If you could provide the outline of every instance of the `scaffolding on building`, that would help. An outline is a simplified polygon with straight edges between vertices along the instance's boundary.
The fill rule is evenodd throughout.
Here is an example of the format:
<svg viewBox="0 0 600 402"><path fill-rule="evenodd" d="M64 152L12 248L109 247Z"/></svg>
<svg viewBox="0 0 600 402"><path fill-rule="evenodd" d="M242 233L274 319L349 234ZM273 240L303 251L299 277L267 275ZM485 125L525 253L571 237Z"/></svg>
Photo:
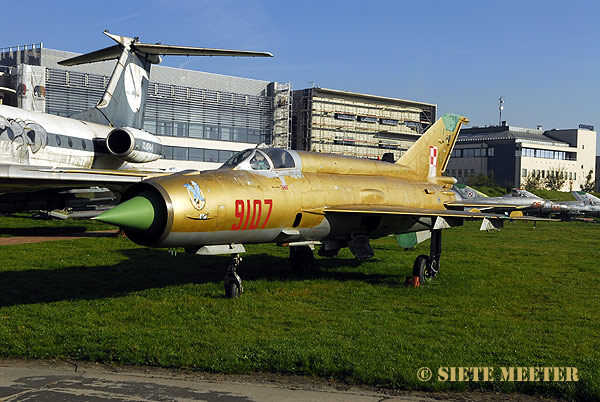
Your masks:
<svg viewBox="0 0 600 402"><path fill-rule="evenodd" d="M292 139L291 135L292 127L292 88L291 83L274 83L275 87L273 100L274 104L273 109L273 132L272 145L279 148L292 149Z"/></svg>
<svg viewBox="0 0 600 402"><path fill-rule="evenodd" d="M385 153L392 153L397 160L435 120L435 105L367 95L317 88L310 88L294 92L294 148L299 149L348 155L379 160Z"/></svg>

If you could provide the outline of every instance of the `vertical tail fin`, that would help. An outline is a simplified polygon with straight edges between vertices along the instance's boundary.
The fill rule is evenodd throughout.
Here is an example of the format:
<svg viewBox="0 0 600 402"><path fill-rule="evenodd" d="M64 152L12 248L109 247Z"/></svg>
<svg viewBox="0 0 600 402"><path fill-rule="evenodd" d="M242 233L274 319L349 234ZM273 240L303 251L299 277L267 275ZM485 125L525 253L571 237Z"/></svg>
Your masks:
<svg viewBox="0 0 600 402"><path fill-rule="evenodd" d="M118 43L117 45L62 61L58 64L69 66L113 59L118 59L103 96L99 103L93 108L82 112L72 117L87 121L118 127L131 127L141 129L150 70L151 64L161 62L157 56L134 52L134 45L138 39L109 34L106 30L105 34Z"/></svg>
<svg viewBox="0 0 600 402"><path fill-rule="evenodd" d="M161 63L161 55L205 56L273 57L271 53L250 51L190 47L169 45L140 43L138 39L115 35L104 31L105 34L115 41L116 45L58 62L62 65L67 66L117 59L118 60L102 99L96 107L73 116L82 120L118 127L130 127L141 129L151 65Z"/></svg>
<svg viewBox="0 0 600 402"><path fill-rule="evenodd" d="M420 137L397 162L416 171L416 179L426 180L441 176L445 170L462 125L468 123L468 118L454 114L444 114Z"/></svg>

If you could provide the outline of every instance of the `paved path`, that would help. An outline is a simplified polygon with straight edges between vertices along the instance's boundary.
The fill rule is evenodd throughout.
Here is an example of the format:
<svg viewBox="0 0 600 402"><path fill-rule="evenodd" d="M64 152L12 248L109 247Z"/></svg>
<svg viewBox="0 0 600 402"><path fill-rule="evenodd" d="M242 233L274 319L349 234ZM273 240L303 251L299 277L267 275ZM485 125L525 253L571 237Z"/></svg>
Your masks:
<svg viewBox="0 0 600 402"><path fill-rule="evenodd" d="M88 401L92 402L109 401L207 401L214 402L279 401L344 401L348 402L405 401L433 402L438 399L415 396L395 396L359 388L342 390L338 389L334 385L320 384L311 384L309 379L301 380L296 379L289 384L266 378L252 382L242 377L235 380L226 376L191 374L159 369L129 368L115 368L108 366L85 363L9 360L0 360L0 401L5 402L28 401Z"/></svg>
<svg viewBox="0 0 600 402"><path fill-rule="evenodd" d="M457 401L497 402L509 399L528 402L549 401L553 399L515 394L481 393L432 393L416 392L388 393L365 387L353 387L312 378L269 374L259 374L246 376L206 374L146 367L113 366L82 362L22 360L18 359L0 359L0 402L49 401L90 402L118 401L122 402L137 401L149 402L168 401L246 402L251 401L279 402L283 401L364 402L422 402Z"/></svg>
<svg viewBox="0 0 600 402"><path fill-rule="evenodd" d="M37 243L49 241L68 240L90 237L106 237L115 236L118 231L116 230L108 230L106 231L96 231L76 233L41 236L22 236L0 237L0 245L9 245L20 244Z"/></svg>

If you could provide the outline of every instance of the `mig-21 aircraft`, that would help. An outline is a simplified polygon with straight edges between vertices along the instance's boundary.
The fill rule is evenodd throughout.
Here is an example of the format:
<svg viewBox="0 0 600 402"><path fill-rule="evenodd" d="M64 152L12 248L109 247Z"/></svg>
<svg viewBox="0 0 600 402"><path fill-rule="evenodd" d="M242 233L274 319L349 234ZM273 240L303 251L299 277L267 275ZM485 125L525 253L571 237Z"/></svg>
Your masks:
<svg viewBox="0 0 600 402"><path fill-rule="evenodd" d="M595 218L600 217L600 199L590 194L583 191L572 191L571 193L574 197L576 201L546 201L546 202L536 215L539 216L548 216L558 218L562 220L570 220L583 217L590 218Z"/></svg>
<svg viewBox="0 0 600 402"><path fill-rule="evenodd" d="M162 146L160 139L152 134L141 129L151 65L160 63L162 55L272 57L271 53L142 43L137 39L103 32L118 44L61 61L61 65L68 66L117 59L116 65L101 100L95 107L68 118L40 113L0 104L0 212L10 212L27 209L53 209L47 203L52 200L61 200L56 195L69 189L102 185L116 191L121 191L129 185L152 175L151 172L115 170L128 163L132 164L150 162L160 158Z"/></svg>
<svg viewBox="0 0 600 402"><path fill-rule="evenodd" d="M489 197L467 186L457 184L452 188L457 194L457 200L446 206L453 207L461 207L466 210L471 208L498 213L508 213L521 212L526 215L532 216L557 218L563 220L569 220L580 217L600 217L600 199L588 193L581 191L573 191L572 194L576 201L555 201L544 199L524 189L513 189L511 193L498 197Z"/></svg>
<svg viewBox="0 0 600 402"><path fill-rule="evenodd" d="M457 200L446 205L450 207L461 207L467 210L472 208L476 208L480 210L491 211L498 213L509 213L512 211L520 211L524 213L529 213L540 209L543 205L544 200L525 190L519 189L514 189L511 193L496 197L490 197L468 186L459 184L455 184L453 188L457 195Z"/></svg>
<svg viewBox="0 0 600 402"><path fill-rule="evenodd" d="M225 289L227 297L234 297L243 292L242 283L236 271L240 262L239 253L245 251L243 243L273 243L289 246L292 267L305 272L314 269L313 247L320 244L319 255L333 258L342 247L348 247L358 259L374 256L369 240L389 235L431 231L430 254L417 256L412 273L422 281L435 277L440 267L441 229L461 225L465 219L482 219L482 229L500 226L510 216L449 209L445 206L456 201L456 193L452 191L455 178L442 176L461 126L469 120L459 115L444 114L395 164L346 156L261 147L246 150L235 155L220 168L212 171L189 171L148 179L134 185L125 192L122 203L100 215L94 219L121 227L129 239L138 244L151 247L184 247L187 252L199 254L233 254L225 279Z"/></svg>

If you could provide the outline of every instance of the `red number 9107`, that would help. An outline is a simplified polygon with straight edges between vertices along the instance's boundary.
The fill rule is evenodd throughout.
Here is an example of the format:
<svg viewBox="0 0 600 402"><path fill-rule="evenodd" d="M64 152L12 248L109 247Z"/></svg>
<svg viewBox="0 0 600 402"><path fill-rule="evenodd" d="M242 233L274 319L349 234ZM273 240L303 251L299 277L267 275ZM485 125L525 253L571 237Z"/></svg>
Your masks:
<svg viewBox="0 0 600 402"><path fill-rule="evenodd" d="M263 206L268 207L264 221L259 229L263 229L269 220L271 214L273 203L272 199L259 200L261 199L249 200L235 200L235 217L239 219L239 221L231 226L231 230L250 230L259 228L259 225L261 221Z"/></svg>

